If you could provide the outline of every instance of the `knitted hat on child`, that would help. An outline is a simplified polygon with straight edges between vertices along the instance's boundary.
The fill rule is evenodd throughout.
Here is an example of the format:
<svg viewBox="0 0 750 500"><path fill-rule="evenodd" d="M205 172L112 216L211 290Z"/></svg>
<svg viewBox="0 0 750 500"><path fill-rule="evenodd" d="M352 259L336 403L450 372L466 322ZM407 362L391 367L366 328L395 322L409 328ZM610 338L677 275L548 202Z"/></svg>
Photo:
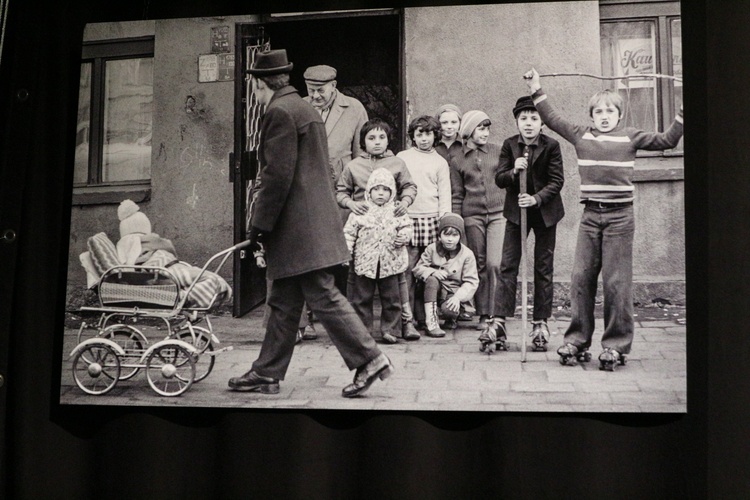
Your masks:
<svg viewBox="0 0 750 500"><path fill-rule="evenodd" d="M442 233L443 230L450 227L456 229L462 237L464 233L464 223L463 219L460 215L450 212L443 215L439 220L439 233Z"/></svg>
<svg viewBox="0 0 750 500"><path fill-rule="evenodd" d="M127 235L136 233L141 234L150 234L152 230L150 221L146 215L140 211L139 206L130 199L126 199L118 206L118 217L120 221L120 236L121 238Z"/></svg>
<svg viewBox="0 0 750 500"><path fill-rule="evenodd" d="M485 120L489 120L489 116L481 110L469 110L461 118L461 124L459 128L459 135L464 139L470 137L479 124Z"/></svg>
<svg viewBox="0 0 750 500"><path fill-rule="evenodd" d="M444 104L437 109L436 117L439 121L440 116L445 112L455 112L460 119L461 115L462 115L461 111L459 107L453 104Z"/></svg>

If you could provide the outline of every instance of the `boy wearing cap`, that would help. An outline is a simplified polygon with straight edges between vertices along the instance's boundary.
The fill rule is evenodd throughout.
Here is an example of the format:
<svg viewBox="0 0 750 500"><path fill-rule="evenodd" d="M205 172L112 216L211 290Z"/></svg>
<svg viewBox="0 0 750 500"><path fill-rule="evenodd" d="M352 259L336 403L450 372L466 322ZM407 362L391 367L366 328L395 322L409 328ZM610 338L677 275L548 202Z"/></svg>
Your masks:
<svg viewBox="0 0 750 500"><path fill-rule="evenodd" d="M360 129L368 119L367 112L362 104L357 99L345 95L337 90L337 70L329 65L318 65L307 68L303 75L308 93L304 100L310 103L320 114L325 124L332 178L335 184L344 166L353 158L357 158L361 151L359 140Z"/></svg>
<svg viewBox="0 0 750 500"><path fill-rule="evenodd" d="M556 225L564 217L564 209L560 193L564 182L563 161L559 143L554 139L542 133L543 123L530 97L525 96L518 99L512 111L519 133L505 140L501 149L500 164L495 180L498 187L506 189L504 214L507 221L504 240L500 276L497 292L498 298L497 320L501 330L505 333L505 316L514 316L516 301L517 279L521 253L521 241L533 229L535 235L534 254L534 305L531 335L535 350L545 350L549 337L547 319L552 315L554 253L556 242ZM527 211L527 233L522 235L520 223L522 209ZM520 193L520 177L526 176L526 193Z"/></svg>
<svg viewBox="0 0 750 500"><path fill-rule="evenodd" d="M475 257L471 250L460 242L464 232L464 221L458 214L447 213L439 219L439 234L436 241L427 246L413 270L415 277L424 283L424 306L426 318L427 335L433 337L444 337L445 331L440 328L438 321L438 308L446 319L453 324L458 317L463 303L470 301L476 292L479 282Z"/></svg>

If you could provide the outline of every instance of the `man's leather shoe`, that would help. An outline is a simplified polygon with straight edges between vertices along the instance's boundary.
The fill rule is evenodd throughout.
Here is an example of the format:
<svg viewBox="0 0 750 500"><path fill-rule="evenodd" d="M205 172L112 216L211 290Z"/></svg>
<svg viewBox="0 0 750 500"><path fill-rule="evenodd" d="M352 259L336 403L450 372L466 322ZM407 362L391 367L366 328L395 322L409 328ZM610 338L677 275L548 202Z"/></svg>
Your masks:
<svg viewBox="0 0 750 500"><path fill-rule="evenodd" d="M369 362L357 369L355 375L353 383L345 387L342 391L343 397L355 397L364 393L377 378L384 380L390 376L393 371L393 367L389 359L385 354L381 354Z"/></svg>
<svg viewBox="0 0 750 500"><path fill-rule="evenodd" d="M302 332L302 340L314 340L318 338L318 335L314 327L311 324L306 327L302 329L300 329Z"/></svg>
<svg viewBox="0 0 750 500"><path fill-rule="evenodd" d="M228 385L231 389L237 391L260 392L264 394L278 394L280 390L279 381L275 379L258 375L256 372L251 370L240 377L236 377L230 378Z"/></svg>

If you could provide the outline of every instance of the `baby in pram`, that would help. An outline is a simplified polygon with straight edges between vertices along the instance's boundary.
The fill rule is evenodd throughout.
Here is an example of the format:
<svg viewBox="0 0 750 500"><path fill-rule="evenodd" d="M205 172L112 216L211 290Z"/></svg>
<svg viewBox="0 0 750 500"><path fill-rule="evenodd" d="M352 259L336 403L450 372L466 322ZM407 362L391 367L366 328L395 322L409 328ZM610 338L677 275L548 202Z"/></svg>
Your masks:
<svg viewBox="0 0 750 500"><path fill-rule="evenodd" d="M115 266L134 265L165 268L176 280L182 291L186 291L194 281L198 280L193 287L186 301L188 307L208 307L216 295L216 303L231 299L231 288L221 276L207 270L201 273L202 269L177 259L177 253L171 241L152 232L151 222L148 218L132 200L126 199L118 207L120 238L115 246L103 231L91 237L87 243L89 251L80 255L80 261L87 273L87 283L89 288L95 287L103 273Z"/></svg>

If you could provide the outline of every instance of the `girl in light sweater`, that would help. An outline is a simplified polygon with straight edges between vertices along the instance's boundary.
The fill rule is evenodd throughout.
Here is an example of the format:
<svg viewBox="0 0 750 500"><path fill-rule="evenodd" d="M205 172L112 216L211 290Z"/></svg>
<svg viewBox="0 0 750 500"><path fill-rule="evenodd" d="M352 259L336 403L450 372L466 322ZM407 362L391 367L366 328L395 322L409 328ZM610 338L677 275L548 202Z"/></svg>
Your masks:
<svg viewBox="0 0 750 500"><path fill-rule="evenodd" d="M413 147L398 153L397 157L403 160L417 188L417 195L407 212L413 222L413 235L408 246L409 264L406 274L410 306L417 321L418 328L424 328L425 318L421 295L416 290L416 283L411 272L427 246L436 241L437 236L438 220L451 209L451 196L450 173L448 163L435 149L441 138L439 122L433 116L423 115L411 121L407 131Z"/></svg>

